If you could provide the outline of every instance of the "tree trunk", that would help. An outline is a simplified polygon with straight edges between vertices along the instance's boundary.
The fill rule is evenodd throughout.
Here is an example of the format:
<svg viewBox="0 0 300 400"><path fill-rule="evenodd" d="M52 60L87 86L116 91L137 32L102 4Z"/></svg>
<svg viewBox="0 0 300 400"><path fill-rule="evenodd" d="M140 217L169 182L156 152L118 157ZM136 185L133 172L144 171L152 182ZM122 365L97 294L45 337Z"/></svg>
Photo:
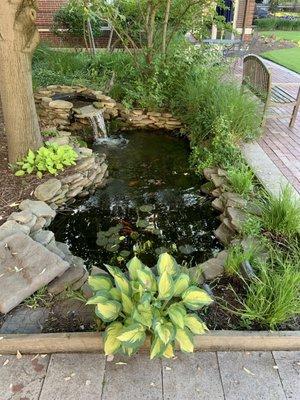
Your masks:
<svg viewBox="0 0 300 400"><path fill-rule="evenodd" d="M37 5L35 0L1 0L0 17L0 88L6 135L7 137L9 162L14 163L27 154L29 149L35 150L41 146L42 142L34 99L33 95L31 63L32 59L32 55L39 41L39 37L37 29L35 25Z"/></svg>
<svg viewBox="0 0 300 400"><path fill-rule="evenodd" d="M167 0L164 22L163 29L162 48L162 52L164 56L166 54L167 40L168 25L169 23L170 12L172 0Z"/></svg>

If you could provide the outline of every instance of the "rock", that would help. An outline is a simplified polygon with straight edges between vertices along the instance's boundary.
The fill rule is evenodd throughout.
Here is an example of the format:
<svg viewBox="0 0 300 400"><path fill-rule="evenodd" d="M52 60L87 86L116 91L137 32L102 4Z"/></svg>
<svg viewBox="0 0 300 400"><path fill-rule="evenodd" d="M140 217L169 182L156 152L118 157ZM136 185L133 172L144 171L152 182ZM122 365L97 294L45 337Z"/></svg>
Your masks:
<svg viewBox="0 0 300 400"><path fill-rule="evenodd" d="M90 274L92 275L92 276L101 274L105 274L109 275L107 271L100 268L96 266L92 266Z"/></svg>
<svg viewBox="0 0 300 400"><path fill-rule="evenodd" d="M78 282L87 272L85 268L86 267L71 266L64 274L56 278L49 284L47 289L50 294L56 295L71 287L74 283ZM83 281L82 284L84 283Z"/></svg>
<svg viewBox="0 0 300 400"><path fill-rule="evenodd" d="M0 334L30 334L41 333L44 325L49 315L50 310L44 307L40 307L36 309L28 308L27 306L23 306L9 314L6 318L0 330Z"/></svg>
<svg viewBox="0 0 300 400"><path fill-rule="evenodd" d="M83 284L81 288L82 293L86 299L88 299L92 297L93 296L93 292L91 288L90 287L87 282Z"/></svg>
<svg viewBox="0 0 300 400"><path fill-rule="evenodd" d="M56 212L48 205L45 202L41 201L36 201L27 199L27 200L22 201L19 206L20 209L29 211L38 217L47 217L54 218L56 214Z"/></svg>
<svg viewBox="0 0 300 400"><path fill-rule="evenodd" d="M56 242L56 247L65 254L65 258L70 257L70 256L73 257L73 256L70 250L68 245L64 243L57 241Z"/></svg>
<svg viewBox="0 0 300 400"><path fill-rule="evenodd" d="M225 202L227 207L236 207L243 208L247 206L247 201L240 195L236 193L226 192L225 191L222 195L222 200L223 198Z"/></svg>
<svg viewBox="0 0 300 400"><path fill-rule="evenodd" d="M220 168L217 169L217 174L221 177L227 177L227 172L224 170Z"/></svg>
<svg viewBox="0 0 300 400"><path fill-rule="evenodd" d="M20 233L29 234L30 230L30 228L26 225L19 224L19 223L14 220L9 220L0 226L0 241L5 239L10 236L16 233Z"/></svg>
<svg viewBox="0 0 300 400"><path fill-rule="evenodd" d="M244 222L248 219L247 213L239 209L231 207L228 207L227 210L227 214L230 220L231 225L239 232L241 232Z"/></svg>
<svg viewBox="0 0 300 400"><path fill-rule="evenodd" d="M79 280L72 284L71 289L75 291L81 289L81 288L86 282L89 276L89 273L86 271L84 274Z"/></svg>
<svg viewBox="0 0 300 400"><path fill-rule="evenodd" d="M26 224L30 223L33 218L33 214L29 211L25 210L27 211L15 212L13 212L8 218L8 220L14 220L22 224Z"/></svg>
<svg viewBox="0 0 300 400"><path fill-rule="evenodd" d="M69 175L61 179L61 182L64 184L68 184L74 182L72 181L77 181L79 179L83 178L83 175L80 173L74 173L76 174Z"/></svg>
<svg viewBox="0 0 300 400"><path fill-rule="evenodd" d="M205 184L201 185L201 191L205 194L210 195L214 189L215 187L213 183L211 182L206 182Z"/></svg>
<svg viewBox="0 0 300 400"><path fill-rule="evenodd" d="M216 174L218 170L217 168L206 168L203 170L203 174L204 176L207 180L211 180L211 176L212 174Z"/></svg>
<svg viewBox="0 0 300 400"><path fill-rule="evenodd" d="M212 190L211 194L212 196L217 198L221 196L222 195L222 191L221 188L214 188L216 189Z"/></svg>
<svg viewBox="0 0 300 400"><path fill-rule="evenodd" d="M82 186L75 188L75 189L68 192L66 196L68 197L66 198L71 198L76 197L79 193L83 191L83 186Z"/></svg>
<svg viewBox="0 0 300 400"><path fill-rule="evenodd" d="M219 239L223 244L228 245L233 237L234 235L232 231L223 223L214 231L214 233L217 239Z"/></svg>
<svg viewBox="0 0 300 400"><path fill-rule="evenodd" d="M86 157L84 158L79 160L74 168L77 172L81 171L85 171L90 169L95 163L95 158L93 157Z"/></svg>
<svg viewBox="0 0 300 400"><path fill-rule="evenodd" d="M69 268L69 264L64 261L55 254L51 252L28 236L23 233L16 233L5 239L5 241L0 242L0 312L7 313L36 291L50 282L58 275L62 273Z"/></svg>
<svg viewBox="0 0 300 400"><path fill-rule="evenodd" d="M221 275L224 273L224 269L226 261L228 255L227 251L222 251L214 258L212 258L201 264L199 266L201 269L206 280L212 280Z"/></svg>
<svg viewBox="0 0 300 400"><path fill-rule="evenodd" d="M88 157L92 156L93 152L93 150L88 148L82 147L78 148L76 150L79 155L79 156L84 157Z"/></svg>
<svg viewBox="0 0 300 400"><path fill-rule="evenodd" d="M215 187L219 187L223 186L227 182L226 178L225 178L221 176L221 177L217 174L212 173L211 176L211 180L215 186Z"/></svg>
<svg viewBox="0 0 300 400"><path fill-rule="evenodd" d="M51 242L45 246L48 250L56 255L62 259L65 259L66 257L64 252L59 249L56 245L56 242L54 243Z"/></svg>
<svg viewBox="0 0 300 400"><path fill-rule="evenodd" d="M46 226L47 222L47 220L46 219L42 217L38 217L36 220L36 222L32 228L31 229L31 233L38 231L42 229Z"/></svg>
<svg viewBox="0 0 300 400"><path fill-rule="evenodd" d="M54 197L58 192L61 188L62 184L60 180L53 178L52 178L37 187L34 192L35 196L38 200L45 201L47 201Z"/></svg>
<svg viewBox="0 0 300 400"><path fill-rule="evenodd" d="M33 233L31 236L34 240L42 244L42 245L46 245L50 243L54 238L54 234L52 231L46 230L40 230L38 231Z"/></svg>
<svg viewBox="0 0 300 400"><path fill-rule="evenodd" d="M69 143L69 138L65 136L59 136L51 138L46 142L55 143L59 145L59 146L68 145Z"/></svg>
<svg viewBox="0 0 300 400"><path fill-rule="evenodd" d="M61 100L54 100L49 103L49 107L51 108L58 109L64 109L69 110L73 107L73 103L67 101Z"/></svg>
<svg viewBox="0 0 300 400"><path fill-rule="evenodd" d="M221 211L219 212L223 213L225 209L223 203L220 198L217 198L212 201L212 207L218 211Z"/></svg>

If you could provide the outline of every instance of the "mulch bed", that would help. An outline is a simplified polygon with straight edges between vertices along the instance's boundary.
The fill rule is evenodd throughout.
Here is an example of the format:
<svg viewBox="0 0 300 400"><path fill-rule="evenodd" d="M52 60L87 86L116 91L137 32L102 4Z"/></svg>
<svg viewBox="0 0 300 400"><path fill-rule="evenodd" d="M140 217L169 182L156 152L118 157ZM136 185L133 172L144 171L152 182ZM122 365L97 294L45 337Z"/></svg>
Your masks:
<svg viewBox="0 0 300 400"><path fill-rule="evenodd" d="M255 33L258 37L251 49L251 53L258 54L260 54L267 51L283 49L296 47L298 45L297 44L290 41L284 40L276 40L275 37L268 37L266 38L259 36L259 33Z"/></svg>

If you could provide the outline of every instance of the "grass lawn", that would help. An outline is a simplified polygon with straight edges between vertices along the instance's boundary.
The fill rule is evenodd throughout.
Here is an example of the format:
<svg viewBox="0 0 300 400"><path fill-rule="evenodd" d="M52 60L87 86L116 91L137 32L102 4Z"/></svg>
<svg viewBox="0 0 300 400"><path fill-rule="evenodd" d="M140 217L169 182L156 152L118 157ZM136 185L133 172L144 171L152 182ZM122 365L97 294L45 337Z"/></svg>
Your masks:
<svg viewBox="0 0 300 400"><path fill-rule="evenodd" d="M300 73L300 47L294 47L296 48L291 48L269 51L265 52L261 54L261 56L274 62L292 70L296 72Z"/></svg>
<svg viewBox="0 0 300 400"><path fill-rule="evenodd" d="M271 36L275 36L277 40L285 40L295 42L297 43L300 42L300 31L282 31L277 30L273 31L263 31L259 32L260 35L266 37Z"/></svg>

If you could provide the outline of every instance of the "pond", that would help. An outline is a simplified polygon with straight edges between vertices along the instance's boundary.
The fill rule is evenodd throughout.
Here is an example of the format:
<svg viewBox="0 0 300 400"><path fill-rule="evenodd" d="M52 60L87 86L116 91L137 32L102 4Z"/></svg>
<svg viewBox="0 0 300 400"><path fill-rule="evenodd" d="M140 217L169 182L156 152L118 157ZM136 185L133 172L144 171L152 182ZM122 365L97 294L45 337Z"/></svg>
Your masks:
<svg viewBox="0 0 300 400"><path fill-rule="evenodd" d="M74 207L72 211L59 214L50 228L55 232L56 239L69 244L72 253L83 258L89 267L93 265L101 266L105 263L114 263L122 266L132 256L134 250L144 262L150 266L155 265L158 254L166 250L172 252L178 261L188 267L205 261L221 249L221 245L214 236L213 231L219 224L216 212L212 209L210 199L200 192L201 179L189 169L189 144L186 140L165 134L146 131L133 131L101 140L94 148L97 153L106 153L110 177L106 188L98 189L94 195Z"/></svg>

